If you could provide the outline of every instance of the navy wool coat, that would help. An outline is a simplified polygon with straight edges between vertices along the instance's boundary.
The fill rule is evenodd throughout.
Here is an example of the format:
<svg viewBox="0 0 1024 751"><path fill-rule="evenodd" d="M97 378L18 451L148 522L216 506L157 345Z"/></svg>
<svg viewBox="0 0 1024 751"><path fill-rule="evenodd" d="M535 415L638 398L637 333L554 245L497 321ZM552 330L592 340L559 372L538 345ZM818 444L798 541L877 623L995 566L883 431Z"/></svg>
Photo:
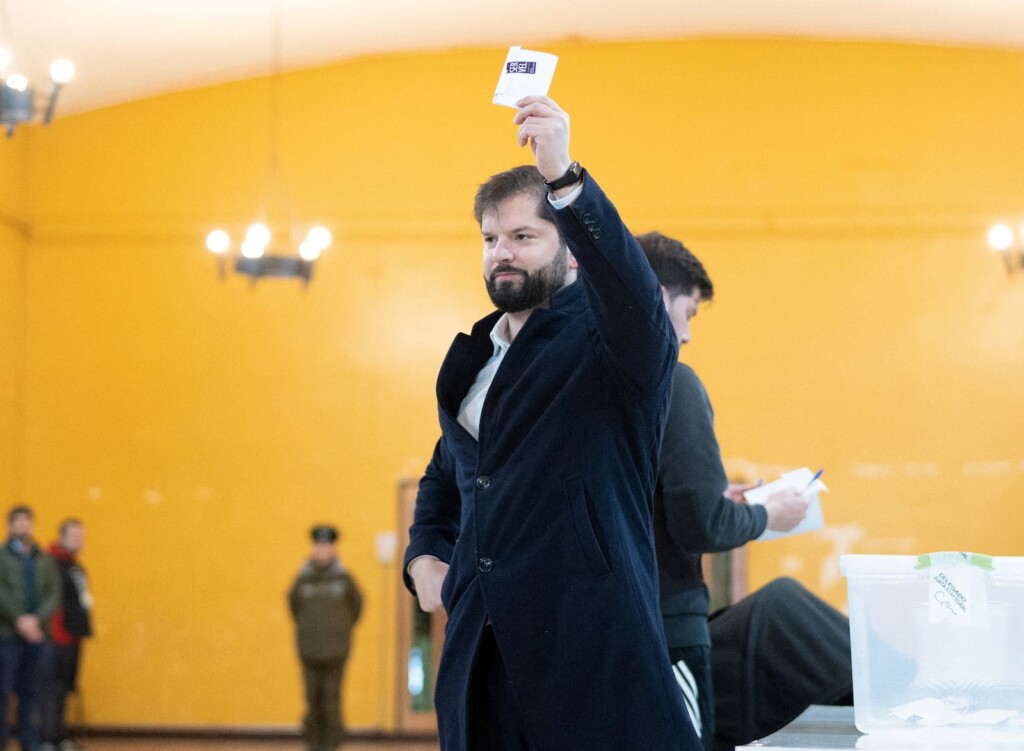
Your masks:
<svg viewBox="0 0 1024 751"><path fill-rule="evenodd" d="M580 266L579 279L552 296L550 308L535 310L515 338L493 380L482 411L478 442L456 420L460 404L494 347L488 335L501 314L496 311L456 337L439 373L437 392L442 435L420 484L404 567L418 555L432 555L451 564L440 595L449 617L435 696L442 750L466 749L467 693L476 647L488 618L508 672L529 747L538 751L656 751L700 749L670 668L658 607L657 568L652 537L652 498L677 346L655 277L635 240L590 175L572 206L551 213Z"/></svg>

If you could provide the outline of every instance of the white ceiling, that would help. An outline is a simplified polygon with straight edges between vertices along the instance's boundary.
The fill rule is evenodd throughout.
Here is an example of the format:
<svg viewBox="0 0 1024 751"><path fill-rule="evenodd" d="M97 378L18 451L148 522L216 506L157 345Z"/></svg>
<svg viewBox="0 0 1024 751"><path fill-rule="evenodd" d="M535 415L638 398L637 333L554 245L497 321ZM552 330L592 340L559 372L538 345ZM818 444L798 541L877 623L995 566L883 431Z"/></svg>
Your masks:
<svg viewBox="0 0 1024 751"><path fill-rule="evenodd" d="M543 49L543 42L568 38L606 40L723 35L762 35L908 41L1024 48L1024 0L0 0L0 38L14 51L15 60L7 74L17 69L36 81L45 80L49 62L56 57L71 57L79 73L63 94L60 112L80 111L175 90L265 74L271 69L275 8L280 9L283 69L310 67L365 54L404 50L432 50L463 46L524 44Z"/></svg>

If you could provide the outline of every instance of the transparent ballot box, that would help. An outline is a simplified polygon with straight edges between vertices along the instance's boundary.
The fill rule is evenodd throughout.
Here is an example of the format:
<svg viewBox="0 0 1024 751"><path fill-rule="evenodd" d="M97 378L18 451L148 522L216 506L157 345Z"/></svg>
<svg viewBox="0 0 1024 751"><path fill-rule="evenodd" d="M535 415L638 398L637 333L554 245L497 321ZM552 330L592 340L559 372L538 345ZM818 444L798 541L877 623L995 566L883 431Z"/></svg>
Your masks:
<svg viewBox="0 0 1024 751"><path fill-rule="evenodd" d="M919 556L843 555L839 564L848 584L856 728L865 733L927 734L948 739L961 734L973 738L1019 736L1024 750L1024 557L992 557L968 553L934 553Z"/></svg>

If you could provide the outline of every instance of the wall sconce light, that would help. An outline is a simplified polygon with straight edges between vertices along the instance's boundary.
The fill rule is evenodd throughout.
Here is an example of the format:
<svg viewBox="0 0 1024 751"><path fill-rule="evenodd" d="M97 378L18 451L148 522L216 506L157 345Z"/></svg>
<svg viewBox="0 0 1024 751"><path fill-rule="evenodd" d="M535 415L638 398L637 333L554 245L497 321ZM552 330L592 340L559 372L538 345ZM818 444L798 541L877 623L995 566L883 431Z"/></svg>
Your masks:
<svg viewBox="0 0 1024 751"><path fill-rule="evenodd" d="M252 284L262 277L299 277L305 286L310 282L315 262L330 245L332 240L331 233L323 226L313 226L298 246L298 257L266 253L272 238L270 229L264 224L258 223L250 226L239 246L239 255L234 258L234 272L249 276ZM207 234L206 247L217 256L219 277L223 280L226 276L226 259L232 247L232 240L227 231L216 229Z"/></svg>
<svg viewBox="0 0 1024 751"><path fill-rule="evenodd" d="M0 47L0 75L5 75L0 86L0 121L8 138L13 136L16 126L30 122L36 117L35 92L25 76L19 73L3 74L11 63L12 55L6 47ZM41 122L48 125L52 121L59 93L62 87L74 77L75 68L71 60L59 59L52 63L49 70L51 86Z"/></svg>
<svg viewBox="0 0 1024 751"><path fill-rule="evenodd" d="M997 224L990 228L988 234L988 242L991 249L1001 254L1009 274L1013 274L1018 270L1024 270L1024 225L1022 225L1020 234L1016 235L1009 225Z"/></svg>

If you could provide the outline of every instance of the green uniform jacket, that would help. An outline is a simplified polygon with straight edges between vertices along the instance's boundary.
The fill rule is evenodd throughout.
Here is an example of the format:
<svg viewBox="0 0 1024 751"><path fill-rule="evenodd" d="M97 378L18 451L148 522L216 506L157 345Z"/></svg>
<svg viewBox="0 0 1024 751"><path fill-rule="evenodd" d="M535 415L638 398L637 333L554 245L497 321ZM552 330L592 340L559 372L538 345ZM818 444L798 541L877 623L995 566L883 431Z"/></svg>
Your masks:
<svg viewBox="0 0 1024 751"><path fill-rule="evenodd" d="M362 611L363 597L356 583L337 560L327 567L318 567L309 562L304 565L289 593L290 610L296 623L297 644L300 657L308 661L344 660L348 656L351 632Z"/></svg>
<svg viewBox="0 0 1024 751"><path fill-rule="evenodd" d="M16 621L19 616L30 613L38 617L41 625L48 635L52 615L60 605L61 595L61 584L58 569L52 557L42 552L38 546L33 545L30 555L35 559L38 602L34 610L28 611L26 599L26 584L24 570L24 559L7 544L0 547L0 638L16 635Z"/></svg>

